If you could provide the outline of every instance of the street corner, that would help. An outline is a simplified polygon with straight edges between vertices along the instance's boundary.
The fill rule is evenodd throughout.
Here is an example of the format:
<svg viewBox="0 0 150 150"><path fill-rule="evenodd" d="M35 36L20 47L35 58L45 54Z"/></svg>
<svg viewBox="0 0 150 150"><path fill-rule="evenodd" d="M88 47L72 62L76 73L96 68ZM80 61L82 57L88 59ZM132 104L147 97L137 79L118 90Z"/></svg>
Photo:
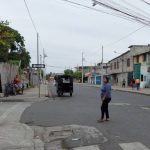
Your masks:
<svg viewBox="0 0 150 150"><path fill-rule="evenodd" d="M9 124L2 124L0 127L0 150L4 150L5 149L9 150L14 149L23 149L34 150L33 134L33 130L31 128L24 124L19 123L9 122Z"/></svg>
<svg viewBox="0 0 150 150"><path fill-rule="evenodd" d="M66 125L66 126L48 127L42 127L32 126L32 128L34 131L34 137L39 139L43 141L45 144L45 146L46 150L48 150L51 148L53 148L53 150L72 149L80 147L84 147L88 146L89 147L92 145L100 145L108 141L108 140L99 130L94 127L85 126L75 125Z"/></svg>
<svg viewBox="0 0 150 150"><path fill-rule="evenodd" d="M75 125L71 125L72 132L71 136L69 136L63 140L63 147L69 149L74 149L80 147L90 147L92 145L100 145L108 141L109 140L105 137L104 136L99 130L94 127L86 126Z"/></svg>

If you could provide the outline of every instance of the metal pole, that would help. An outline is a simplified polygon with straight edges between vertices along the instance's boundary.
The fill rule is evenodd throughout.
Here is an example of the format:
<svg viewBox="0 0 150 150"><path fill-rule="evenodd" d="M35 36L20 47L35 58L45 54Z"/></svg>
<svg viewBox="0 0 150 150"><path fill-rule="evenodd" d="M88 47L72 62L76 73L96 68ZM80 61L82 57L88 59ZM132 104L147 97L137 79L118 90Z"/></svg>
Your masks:
<svg viewBox="0 0 150 150"><path fill-rule="evenodd" d="M46 81L46 65L45 68L43 70L44 84ZM46 58L44 50L44 48L43 51L43 64L45 64L45 56Z"/></svg>
<svg viewBox="0 0 150 150"><path fill-rule="evenodd" d="M40 55L40 64L42 64L42 55ZM40 70L40 81L42 78L41 71L41 67Z"/></svg>
<svg viewBox="0 0 150 150"><path fill-rule="evenodd" d="M82 53L82 84L83 82L83 51Z"/></svg>
<svg viewBox="0 0 150 150"><path fill-rule="evenodd" d="M103 44L102 46L102 61L101 62L103 68ZM102 73L102 87L103 85L104 73Z"/></svg>
<svg viewBox="0 0 150 150"><path fill-rule="evenodd" d="M103 62L103 45L102 47L102 64Z"/></svg>
<svg viewBox="0 0 150 150"><path fill-rule="evenodd" d="M37 32L37 64L39 64L39 34ZM39 69L37 69L38 71L38 80L39 94L39 99L40 97L40 73Z"/></svg>

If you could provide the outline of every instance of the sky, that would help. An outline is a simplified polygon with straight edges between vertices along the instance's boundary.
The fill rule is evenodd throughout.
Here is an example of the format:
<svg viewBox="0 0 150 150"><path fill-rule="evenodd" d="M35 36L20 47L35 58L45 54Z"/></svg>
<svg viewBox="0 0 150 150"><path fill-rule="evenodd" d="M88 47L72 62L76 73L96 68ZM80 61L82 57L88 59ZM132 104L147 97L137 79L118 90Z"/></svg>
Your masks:
<svg viewBox="0 0 150 150"><path fill-rule="evenodd" d="M69 3L62 0L26 0L32 17L38 32L40 36L39 45L39 52L43 57L43 48L47 57L45 58L46 70L47 73L51 72L60 73L64 71L64 69L74 69L74 67L81 66L82 62L82 51L85 59L84 65L94 65L102 61L102 54L101 50L103 45L104 51L104 62L108 61L127 51L130 45L146 45L150 43L150 27L146 26L137 32L127 38L116 43L119 39L127 35L135 30L139 28L144 25L110 15L83 8ZM37 64L37 33L34 28L28 14L27 10L25 6L24 0L0 0L0 20L8 20L11 27L19 31L24 37L27 51L29 51L31 56L31 64ZM135 6L148 13L150 10L150 6L140 2L140 0L122 0L131 3ZM70 0L72 1L81 3L92 7L92 0ZM93 8L104 10L101 6L97 5Z"/></svg>

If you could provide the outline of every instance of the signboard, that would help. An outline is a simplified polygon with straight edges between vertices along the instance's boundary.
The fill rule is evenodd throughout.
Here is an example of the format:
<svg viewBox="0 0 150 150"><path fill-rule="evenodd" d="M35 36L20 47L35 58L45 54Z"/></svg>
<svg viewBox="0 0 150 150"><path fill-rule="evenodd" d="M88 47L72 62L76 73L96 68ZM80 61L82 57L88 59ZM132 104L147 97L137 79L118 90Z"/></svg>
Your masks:
<svg viewBox="0 0 150 150"><path fill-rule="evenodd" d="M110 67L108 66L103 66L103 69L108 69Z"/></svg>
<svg viewBox="0 0 150 150"><path fill-rule="evenodd" d="M32 68L45 68L45 64L32 64Z"/></svg>

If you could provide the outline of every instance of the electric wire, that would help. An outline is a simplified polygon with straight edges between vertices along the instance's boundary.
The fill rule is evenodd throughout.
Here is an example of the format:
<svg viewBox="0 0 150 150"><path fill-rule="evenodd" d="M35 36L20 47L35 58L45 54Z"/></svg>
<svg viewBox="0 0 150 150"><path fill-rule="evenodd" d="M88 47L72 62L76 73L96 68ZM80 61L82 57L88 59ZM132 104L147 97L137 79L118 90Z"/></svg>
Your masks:
<svg viewBox="0 0 150 150"><path fill-rule="evenodd" d="M105 14L106 14L117 17L130 21L134 21L132 19L122 15L122 14L113 13L104 11L105 10L102 10L91 7L88 6L80 3L68 0L60 0L74 5L79 6L79 8L83 8L92 10L98 12Z"/></svg>
<svg viewBox="0 0 150 150"><path fill-rule="evenodd" d="M127 38L132 35L146 26L148 25L144 25L142 26L139 28L138 28L135 30L126 35L115 41L111 43L104 46L105 47L110 47L114 45Z"/></svg>
<svg viewBox="0 0 150 150"><path fill-rule="evenodd" d="M42 47L43 50L44 48L43 43L41 39L41 37L38 31L32 16L30 12L30 10L26 1L27 0L24 0L24 3L28 13L29 17L34 28L34 29L39 36L39 40Z"/></svg>
<svg viewBox="0 0 150 150"><path fill-rule="evenodd" d="M150 3L144 0L140 0L143 2L149 5L150 5Z"/></svg>
<svg viewBox="0 0 150 150"><path fill-rule="evenodd" d="M130 3L125 0L122 0L120 1L131 7L137 10L138 11L142 12L144 14L148 14L146 15L150 16L150 13L148 13L145 11L141 9Z"/></svg>
<svg viewBox="0 0 150 150"><path fill-rule="evenodd" d="M83 4L68 0L61 0L70 3L74 5L76 5L80 7L92 10L106 14L111 15L125 19L131 21L140 23L144 25L130 33L117 40L111 44L108 44L103 47L109 47L127 38L136 32L140 30L146 26L149 26L150 24L149 17L145 16L142 14L138 13L123 6L117 3L112 1L109 3L105 3L99 0L93 0L93 2L95 2L99 4L104 7L114 11L114 12L106 12L106 11L94 8L88 6ZM37 29L34 22L30 12L27 4L25 0L24 0L28 13L33 25L36 32L37 32ZM124 0L123 1L123 2L130 6L134 8L134 6L133 5L129 3ZM135 8L135 9L140 11L146 14L145 11L143 11L140 9L136 7ZM149 3L144 0L140 0L143 2L149 5L150 5L150 3ZM118 13L113 13L116 11L116 12L120 12L117 14Z"/></svg>
<svg viewBox="0 0 150 150"><path fill-rule="evenodd" d="M38 33L38 31L35 24L30 12L29 8L27 4L26 0L24 0L25 5L30 19L34 28L37 33Z"/></svg>
<svg viewBox="0 0 150 150"><path fill-rule="evenodd" d="M149 24L145 24L139 28L138 28L135 30L122 37L114 42L113 42L109 44L104 45L104 47L108 47L112 46L125 39L132 35L146 26L150 25L150 22ZM102 12L102 13L111 14L106 12L105 12L98 9L92 8L83 4L75 2L68 0L61 0L64 1L69 2L69 3L84 7L85 8L91 9L95 11ZM131 7L135 7L133 5L129 3L124 0L122 1L126 3L128 3L126 4L133 6ZM134 8L139 9L137 7ZM138 10L143 11L141 9ZM117 3L112 2L115 4Z"/></svg>
<svg viewBox="0 0 150 150"><path fill-rule="evenodd" d="M145 24L139 28L138 28L135 30L122 37L114 42L110 43L111 44L107 44L103 47L110 47L114 45L127 38L132 35L146 26L148 26L150 23L149 24ZM111 13L107 13L103 11L101 11L98 9L94 9L90 7L80 3L75 2L68 0L61 0L64 1L69 2L69 3L84 7L85 8L91 9L95 11L98 11L104 13L109 14ZM137 6L136 9L138 9ZM126 2L125 0L124 2Z"/></svg>
<svg viewBox="0 0 150 150"><path fill-rule="evenodd" d="M122 7L121 5L116 3L112 1L109 3L104 2L101 0L94 0L92 1L96 4L98 4L103 7L114 11L122 14L129 17L130 18L134 20L143 24L147 24L150 23L149 19L148 21L147 18L140 17L140 15L135 13L127 8L126 9L123 5Z"/></svg>

